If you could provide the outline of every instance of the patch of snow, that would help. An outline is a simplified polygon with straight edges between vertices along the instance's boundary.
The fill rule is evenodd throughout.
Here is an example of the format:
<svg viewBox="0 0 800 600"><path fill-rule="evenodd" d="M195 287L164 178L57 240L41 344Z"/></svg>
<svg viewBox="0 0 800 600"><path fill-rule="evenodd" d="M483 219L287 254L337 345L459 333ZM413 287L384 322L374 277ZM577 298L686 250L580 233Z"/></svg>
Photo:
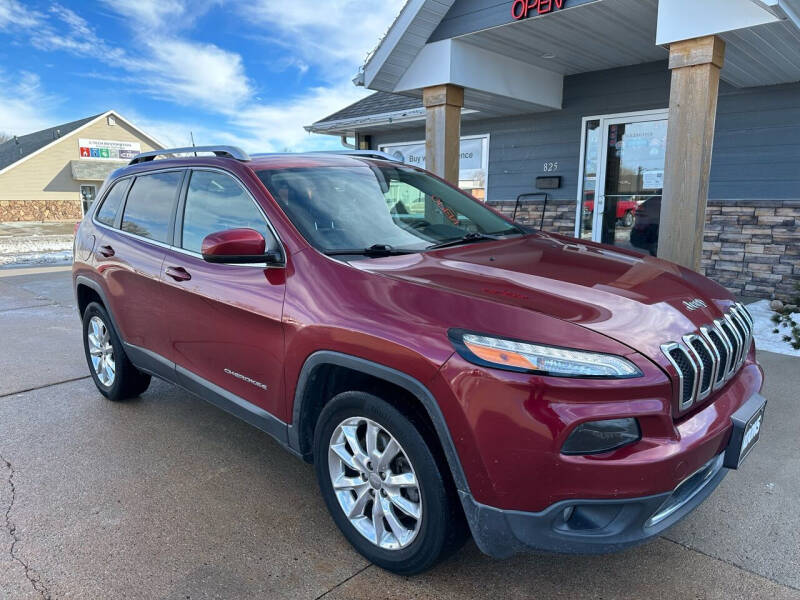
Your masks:
<svg viewBox="0 0 800 600"><path fill-rule="evenodd" d="M0 237L0 266L31 264L69 264L72 260L73 235L33 235L24 236Z"/></svg>
<svg viewBox="0 0 800 600"><path fill-rule="evenodd" d="M787 333L788 329L779 328L780 333L772 333L776 326L771 320L773 314L776 314L769 308L769 300L761 300L746 306L755 321L754 336L757 349L771 352L800 357L800 350L793 349L789 343L785 342L782 338Z"/></svg>
<svg viewBox="0 0 800 600"><path fill-rule="evenodd" d="M11 255L0 255L0 268L10 266L33 265L46 265L53 264L58 265L67 264L71 264L73 260L73 254L72 249L53 252L35 253L27 253Z"/></svg>

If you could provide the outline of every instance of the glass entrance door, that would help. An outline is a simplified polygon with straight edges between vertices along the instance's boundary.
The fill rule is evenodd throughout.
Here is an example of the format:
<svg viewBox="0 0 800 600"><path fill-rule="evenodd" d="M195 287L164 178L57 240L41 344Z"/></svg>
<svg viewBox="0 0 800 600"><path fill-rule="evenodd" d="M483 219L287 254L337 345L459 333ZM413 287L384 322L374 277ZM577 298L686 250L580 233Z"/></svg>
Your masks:
<svg viewBox="0 0 800 600"><path fill-rule="evenodd" d="M638 250L655 255L657 247L667 133L667 111L649 111L645 113L584 119L583 170L580 183L581 197L577 222L581 225L576 237Z"/></svg>

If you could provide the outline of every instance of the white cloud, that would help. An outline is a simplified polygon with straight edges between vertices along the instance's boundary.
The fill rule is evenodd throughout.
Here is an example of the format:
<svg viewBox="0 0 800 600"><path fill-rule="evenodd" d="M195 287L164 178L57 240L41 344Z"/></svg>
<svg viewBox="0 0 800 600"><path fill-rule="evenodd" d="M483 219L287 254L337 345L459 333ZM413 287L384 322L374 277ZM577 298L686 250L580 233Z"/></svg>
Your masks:
<svg viewBox="0 0 800 600"><path fill-rule="evenodd" d="M211 43L191 39L188 32L196 19L222 0L196 0L190 6L187 0L102 0L106 7L113 11L131 31L134 41L125 49L107 43L83 16L65 7L54 3L46 15L28 11L15 0L0 0L0 26L12 20L26 32L32 44L41 50L62 51L95 59L93 77L117 81L132 91L219 116L213 127L195 122L153 120L141 115L129 117L165 144L188 145L190 129L199 143L233 143L251 151L297 150L339 147L338 139L328 136L310 136L303 127L365 96L369 92L352 86L349 80L397 14L405 0L329 0L322 10L308 10L308 3L258 0L237 11L246 25L256 28L260 36L285 46L287 56L269 57L276 68L296 68L301 76L311 69L326 83L291 96L265 101L256 96L256 85L248 75L241 55ZM5 116L13 114L5 103L0 109L0 130ZM97 69L98 63L104 63L115 70ZM9 91L0 89L0 102ZM357 31L353 28L354 18L358 21ZM252 52L261 51L255 43Z"/></svg>
<svg viewBox="0 0 800 600"><path fill-rule="evenodd" d="M35 23L19 26L25 29L32 45L40 50L53 51L59 50L69 52L73 54L92 57L109 64L121 66L134 64L122 49L113 47L106 43L93 29L85 19L73 11L59 4L53 4L49 11L56 19L66 26L66 30L50 21L45 20L41 14Z"/></svg>
<svg viewBox="0 0 800 600"><path fill-rule="evenodd" d="M251 104L230 118L230 123L243 133L239 140L243 147L268 151L281 151L286 148L295 151L320 148L320 146L333 147L339 146L338 140L329 136L311 136L304 131L303 126L318 120L324 116L334 112L364 96L365 92L352 86L349 82L333 87L320 87L307 90L303 95L272 104Z"/></svg>
<svg viewBox="0 0 800 600"><path fill-rule="evenodd" d="M26 28L35 26L40 22L41 16L38 12L28 9L16 0L0 0L0 31L12 27L17 27Z"/></svg>
<svg viewBox="0 0 800 600"><path fill-rule="evenodd" d="M205 107L224 113L235 109L252 96L252 89L244 69L240 55L221 49L213 44L204 44L178 39L162 39L148 45L150 53L149 63L146 69L148 78L146 84L154 95L166 98L180 104L195 104L199 102Z"/></svg>
<svg viewBox="0 0 800 600"><path fill-rule="evenodd" d="M405 0L331 0L318 4L319 10L309 9L313 4L306 2L286 2L274 0L257 0L241 6L240 14L261 26L271 41L281 43L302 57L305 62L322 67L334 78L339 79L353 75L388 28L405 3Z"/></svg>
<svg viewBox="0 0 800 600"><path fill-rule="evenodd" d="M363 96L365 92L350 85L343 84L337 88L315 88L300 96L271 105L254 103L246 105L239 111L228 115L224 126L213 128L193 120L177 121L155 120L128 108L121 108L122 114L166 145L179 147L191 145L190 131L197 145L229 144L238 146L249 152L281 152L285 150L296 152L311 150L332 149L341 148L339 138L332 136L309 134L301 126L317 120L323 115L331 113Z"/></svg>
<svg viewBox="0 0 800 600"><path fill-rule="evenodd" d="M10 75L0 70L0 132L16 135L21 135L49 127L61 121L54 120L54 114L60 103L57 99L43 91L39 78L36 74L28 72L22 72Z"/></svg>
<svg viewBox="0 0 800 600"><path fill-rule="evenodd" d="M178 25L186 18L186 4L180 0L102 0L106 5L115 12L134 22L140 27L146 29L163 29L167 23Z"/></svg>

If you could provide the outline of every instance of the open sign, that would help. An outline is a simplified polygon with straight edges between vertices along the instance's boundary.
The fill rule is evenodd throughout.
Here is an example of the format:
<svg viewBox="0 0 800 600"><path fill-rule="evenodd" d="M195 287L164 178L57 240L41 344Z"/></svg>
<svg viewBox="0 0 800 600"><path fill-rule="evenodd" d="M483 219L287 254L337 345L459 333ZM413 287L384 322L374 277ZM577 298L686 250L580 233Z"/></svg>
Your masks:
<svg viewBox="0 0 800 600"><path fill-rule="evenodd" d="M564 0L515 0L512 4L511 11L512 17L516 20L525 19L535 13L539 15L550 13L554 11L563 8Z"/></svg>

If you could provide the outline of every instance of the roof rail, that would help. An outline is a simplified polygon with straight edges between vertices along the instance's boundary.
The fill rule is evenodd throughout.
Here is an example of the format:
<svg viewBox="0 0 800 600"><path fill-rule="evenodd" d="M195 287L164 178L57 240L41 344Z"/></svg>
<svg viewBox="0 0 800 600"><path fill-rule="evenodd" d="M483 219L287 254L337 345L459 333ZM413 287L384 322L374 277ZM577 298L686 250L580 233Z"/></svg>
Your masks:
<svg viewBox="0 0 800 600"><path fill-rule="evenodd" d="M394 162L402 162L400 159L385 152L374 150L336 150L332 151L324 151L308 152L311 154L332 154L349 156L367 158L372 158L391 161Z"/></svg>
<svg viewBox="0 0 800 600"><path fill-rule="evenodd" d="M189 147L165 149L141 153L135 156L128 164L133 165L154 160L158 156L165 155L191 153L203 152L212 153L219 157L223 157L232 158L241 161L250 161L250 156L243 150L235 146L199 146L195 147Z"/></svg>

